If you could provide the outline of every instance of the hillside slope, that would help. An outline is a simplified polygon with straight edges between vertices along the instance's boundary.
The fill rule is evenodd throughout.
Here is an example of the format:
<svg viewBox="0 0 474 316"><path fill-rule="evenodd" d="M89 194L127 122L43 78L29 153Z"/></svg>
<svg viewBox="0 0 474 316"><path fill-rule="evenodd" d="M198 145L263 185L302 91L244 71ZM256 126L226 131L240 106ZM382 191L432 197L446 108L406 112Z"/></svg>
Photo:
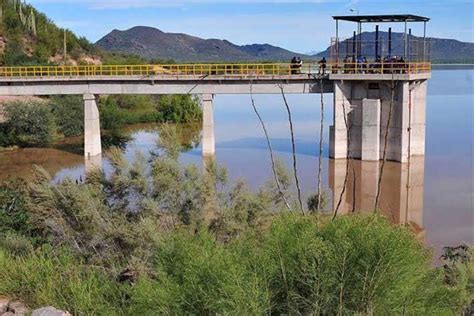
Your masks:
<svg viewBox="0 0 474 316"><path fill-rule="evenodd" d="M431 61L437 63L474 63L474 43L462 42L457 40L449 39L431 38ZM374 56L375 48L375 32L362 32L362 56ZM402 56L404 50L403 43L403 33L392 33L392 55ZM339 49L342 57L345 51L352 52L352 46L353 38L351 38L342 42ZM388 54L387 50L388 42L388 32L380 32L381 47L383 47L384 55ZM316 58L326 57L327 58L330 56L331 46L324 51L313 56ZM422 48L420 46L420 54Z"/></svg>
<svg viewBox="0 0 474 316"><path fill-rule="evenodd" d="M44 14L37 11L34 7L19 0L0 0L0 65L57 64L71 64L95 62L99 51L86 39L78 37L73 32L58 27ZM68 53L66 61L64 58L64 35L66 32L66 45Z"/></svg>
<svg viewBox="0 0 474 316"><path fill-rule="evenodd" d="M115 30L105 36L96 43L96 46L108 51L128 53L136 54L147 59L171 59L177 62L199 62L222 61L263 61L268 60L289 61L294 56L300 56L306 59L308 56L300 54L267 44L257 44L240 46L232 43L226 40L212 39L205 39L180 33L166 33L158 29L150 27L138 26L125 31Z"/></svg>

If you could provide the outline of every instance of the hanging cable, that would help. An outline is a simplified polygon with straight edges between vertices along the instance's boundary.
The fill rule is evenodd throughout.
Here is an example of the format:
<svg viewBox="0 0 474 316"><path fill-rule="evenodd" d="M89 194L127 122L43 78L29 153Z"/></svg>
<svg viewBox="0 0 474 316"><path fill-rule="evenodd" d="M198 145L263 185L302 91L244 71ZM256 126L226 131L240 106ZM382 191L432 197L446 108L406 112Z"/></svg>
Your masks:
<svg viewBox="0 0 474 316"><path fill-rule="evenodd" d="M250 90L251 102L253 109L259 120L263 130L266 138L267 144L270 154L272 169L275 180L276 185L279 192L279 194L288 210L291 212L291 208L282 190L280 180L277 173L276 168L276 164L271 143L266 127L262 118L256 107L253 95L253 83L251 80L250 85Z"/></svg>
<svg viewBox="0 0 474 316"><path fill-rule="evenodd" d="M394 74L392 71L391 90L391 96L390 105L386 128L384 138L383 159L380 171L377 188L377 192L374 207L374 213L378 212L379 206L379 201L383 174L386 161L386 153L388 141L388 136L390 123L391 123L393 107L394 99L395 84L394 79Z"/></svg>
<svg viewBox="0 0 474 316"><path fill-rule="evenodd" d="M318 171L317 204L317 210L321 210L321 196L322 192L321 188L322 166L323 144L324 119L324 105L323 84L323 80L321 76L320 83L321 107L320 110L321 114L320 125L320 130L319 151L319 164Z"/></svg>
<svg viewBox="0 0 474 316"><path fill-rule="evenodd" d="M295 142L293 126L291 112L290 108L285 95L284 90L282 85L279 85L284 102L288 113L288 117L289 121L291 136L292 145L293 163L294 176L297 189L298 199L298 200L300 207L302 213L305 214L305 211L303 205L301 196L301 192L297 171L297 170L296 147Z"/></svg>
<svg viewBox="0 0 474 316"><path fill-rule="evenodd" d="M340 206L342 202L342 199L345 193L347 185L349 173L349 162L351 158L351 152L350 148L351 144L351 134L350 132L351 128L348 124L346 111L345 106L344 97L343 95L342 103L344 122L346 128L347 134L347 146L346 165L346 169L344 181L343 185L343 189L341 191L339 198L332 220L333 220L337 217Z"/></svg>
<svg viewBox="0 0 474 316"><path fill-rule="evenodd" d="M411 132L412 126L411 128L412 122L412 89L409 84L409 113L408 140L408 167L407 174L406 195L406 199L405 220L405 224L408 224L409 200L410 186L411 176L410 178L411 164Z"/></svg>

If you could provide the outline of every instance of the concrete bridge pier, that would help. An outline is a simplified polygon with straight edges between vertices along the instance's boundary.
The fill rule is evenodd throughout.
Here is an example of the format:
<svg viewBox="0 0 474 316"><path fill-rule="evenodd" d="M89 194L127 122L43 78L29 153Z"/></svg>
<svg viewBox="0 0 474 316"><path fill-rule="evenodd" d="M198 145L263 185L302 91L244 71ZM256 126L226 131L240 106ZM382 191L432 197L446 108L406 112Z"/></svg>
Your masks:
<svg viewBox="0 0 474 316"><path fill-rule="evenodd" d="M425 128L426 92L427 80L409 81L393 81L387 80L383 81L345 80L334 81L334 122L330 129L330 158L345 159L349 154L353 158L369 161L377 161L383 158L385 135L388 129L386 158L391 161L402 162L408 162L408 156L422 156L425 152ZM386 128L390 115L390 125Z"/></svg>
<svg viewBox="0 0 474 316"><path fill-rule="evenodd" d="M87 172L94 168L102 168L102 150L101 143L100 122L100 118L97 103L98 96L91 94L83 94L84 106L84 149L86 172Z"/></svg>
<svg viewBox="0 0 474 316"><path fill-rule="evenodd" d="M207 159L209 158L213 158L215 154L215 146L214 127L213 104L213 94L202 94L201 97L201 104L203 112L203 129L202 150L203 158Z"/></svg>

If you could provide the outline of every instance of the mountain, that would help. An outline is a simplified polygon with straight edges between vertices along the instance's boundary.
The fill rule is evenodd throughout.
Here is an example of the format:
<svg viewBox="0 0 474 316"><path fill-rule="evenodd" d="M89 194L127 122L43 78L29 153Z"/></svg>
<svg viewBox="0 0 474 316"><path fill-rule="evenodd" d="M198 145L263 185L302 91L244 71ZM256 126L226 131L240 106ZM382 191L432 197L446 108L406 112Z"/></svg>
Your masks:
<svg viewBox="0 0 474 316"><path fill-rule="evenodd" d="M464 42L452 39L431 38L431 61L435 63L474 63L474 43ZM375 32L362 32L362 56L375 56ZM403 39L404 33L393 33L392 34L392 55L402 56L404 50ZM352 47L353 39L352 37L340 43L339 48L341 58L352 52ZM383 56L388 55L388 32L379 32L382 52L379 54ZM326 57L330 57L331 47L313 56L317 58ZM421 57L423 49L422 41L420 44L413 46L412 52L418 51ZM414 41L421 38L413 36Z"/></svg>
<svg viewBox="0 0 474 316"><path fill-rule="evenodd" d="M137 26L125 31L115 30L102 38L95 45L107 51L135 54L148 59L156 59L167 60L171 59L177 62L190 62L231 61L235 62L254 61L289 61L294 56L298 56L304 58L308 58L308 56L289 51L282 48L266 44L256 44L239 46L226 40L212 39L205 39L180 33L167 33L152 27Z"/></svg>

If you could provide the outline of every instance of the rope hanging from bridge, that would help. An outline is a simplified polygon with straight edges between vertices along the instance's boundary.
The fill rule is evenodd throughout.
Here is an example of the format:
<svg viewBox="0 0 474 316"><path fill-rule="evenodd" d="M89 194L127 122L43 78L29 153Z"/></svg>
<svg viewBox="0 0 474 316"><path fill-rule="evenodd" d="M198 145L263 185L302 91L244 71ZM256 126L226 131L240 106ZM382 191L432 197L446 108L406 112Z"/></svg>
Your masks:
<svg viewBox="0 0 474 316"><path fill-rule="evenodd" d="M347 134L347 148L346 169L345 176L343 185L336 208L334 212L332 220L335 220L338 214L339 209L341 205L343 197L345 193L347 185L349 173L349 162L351 158L351 152L350 148L351 144L350 139L351 141L350 127L347 121L347 117L345 105L345 101L344 96L342 100L342 104L344 123L346 128Z"/></svg>
<svg viewBox="0 0 474 316"><path fill-rule="evenodd" d="M405 223L408 223L409 201L410 189L410 183L411 179L410 175L411 171L411 141L412 119L412 89L409 83L409 102L408 106L409 106L408 137L408 162L407 171L406 198L405 219Z"/></svg>
<svg viewBox="0 0 474 316"><path fill-rule="evenodd" d="M324 120L324 103L323 84L323 80L321 76L320 81L320 88L321 102L320 113L321 118L320 121L320 129L319 150L319 160L318 173L317 194L317 210L321 210L321 197L322 191L321 187L322 177L322 164L323 146L323 142Z"/></svg>
<svg viewBox="0 0 474 316"><path fill-rule="evenodd" d="M381 167L377 186L377 190L375 202L374 207L374 212L377 213L379 209L379 202L382 180L383 174L386 161L386 154L388 142L388 137L389 129L392 117L393 105L394 101L395 85L394 76L392 72L391 89L391 96L390 105L386 128L384 138L383 159Z"/></svg>
<svg viewBox="0 0 474 316"><path fill-rule="evenodd" d="M266 127L262 118L256 107L255 102L253 95L253 83L251 80L250 85L250 92L251 102L253 109L259 120L263 130L266 138L267 144L270 154L272 169L272 170L275 180L276 185L279 192L279 194L283 201L286 207L290 212L292 211L290 206L282 190L280 180L276 170L276 164L272 147L270 139Z"/></svg>
<svg viewBox="0 0 474 316"><path fill-rule="evenodd" d="M296 148L295 141L294 132L292 118L291 111L284 92L283 86L280 83L279 86L285 106L287 110L291 136L292 145L293 167L295 182L297 190L298 200L300 208L302 213L305 214L305 210L302 202L301 191L298 175L297 168Z"/></svg>

